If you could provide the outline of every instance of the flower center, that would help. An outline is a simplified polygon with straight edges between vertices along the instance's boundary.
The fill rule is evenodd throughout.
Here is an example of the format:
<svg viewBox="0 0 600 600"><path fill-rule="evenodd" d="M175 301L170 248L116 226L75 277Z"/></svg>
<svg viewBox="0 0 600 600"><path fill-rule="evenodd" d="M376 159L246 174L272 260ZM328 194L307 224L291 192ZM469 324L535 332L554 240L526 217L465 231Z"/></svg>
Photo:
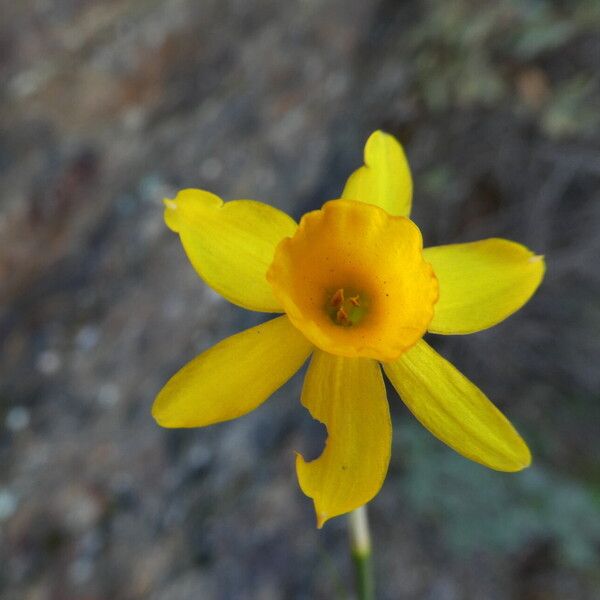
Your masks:
<svg viewBox="0 0 600 600"><path fill-rule="evenodd" d="M344 288L340 288L334 292L326 306L327 313L332 321L337 325L345 327L356 325L361 322L367 310L367 306L363 296L358 293L345 293Z"/></svg>
<svg viewBox="0 0 600 600"><path fill-rule="evenodd" d="M407 218L391 216L379 207L365 203L346 200L334 200L325 204L322 209L304 215L294 236L282 240L276 249L273 261L267 272L267 279L292 323L317 347L327 352L340 356L373 358L385 362L393 361L422 337L433 315L433 308L438 296L438 284L430 265L423 260L421 235L416 225Z"/></svg>

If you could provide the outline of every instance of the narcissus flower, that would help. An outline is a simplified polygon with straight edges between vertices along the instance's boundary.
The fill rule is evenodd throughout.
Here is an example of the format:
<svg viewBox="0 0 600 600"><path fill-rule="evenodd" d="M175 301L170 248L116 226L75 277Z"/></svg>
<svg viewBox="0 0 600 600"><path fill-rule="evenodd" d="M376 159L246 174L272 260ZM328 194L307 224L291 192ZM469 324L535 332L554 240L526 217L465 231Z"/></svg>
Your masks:
<svg viewBox="0 0 600 600"><path fill-rule="evenodd" d="M390 459L392 428L381 366L407 407L430 432L465 457L499 471L518 471L530 465L530 451L515 429L482 392L422 339L425 333L466 334L492 327L520 308L533 294L544 275L544 260L516 242L495 238L423 249L420 229L409 219L413 182L402 146L391 136L379 131L372 134L365 147L365 164L350 176L339 199L303 216L298 225L285 213L260 202L245 200L226 202L206 191L190 189L179 192L174 200L166 200L165 223L179 235L187 256L202 279L230 302L250 310L285 314L224 340L191 361L169 380L154 402L153 416L164 427L200 427L236 418L258 407L311 357L300 401L327 428L328 440L320 457L309 462L297 454L296 467L300 487L314 502L319 527L329 518L351 511L371 500L382 486Z"/></svg>

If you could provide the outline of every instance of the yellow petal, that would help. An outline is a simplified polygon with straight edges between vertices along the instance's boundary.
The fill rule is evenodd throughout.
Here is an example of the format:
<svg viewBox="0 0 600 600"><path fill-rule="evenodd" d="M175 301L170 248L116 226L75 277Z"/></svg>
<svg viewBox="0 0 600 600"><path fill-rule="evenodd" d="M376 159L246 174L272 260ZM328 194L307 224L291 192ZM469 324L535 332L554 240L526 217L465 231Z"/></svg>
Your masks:
<svg viewBox="0 0 600 600"><path fill-rule="evenodd" d="M382 208L392 215L397 216L409 216L411 210L412 196L412 178L406 157L403 148L394 137L381 131L376 131L368 138L364 151L364 159L365 165L357 170L349 177L342 194L343 199L360 201L376 205Z"/></svg>
<svg viewBox="0 0 600 600"><path fill-rule="evenodd" d="M289 379L302 365L312 350L312 345L293 327L286 316L282 316L227 338L195 358L171 378L160 392L154 403L152 413L158 424L164 427L200 427L236 418L256 408Z"/></svg>
<svg viewBox="0 0 600 600"><path fill-rule="evenodd" d="M475 242L432 247L424 249L424 257L432 266L439 283L439 299L434 309L434 315L429 327L430 332L443 334L465 334L488 328L500 322L523 306L531 297L541 282L545 271L544 257L535 255L525 247L515 242L497 238L493 238Z"/></svg>
<svg viewBox="0 0 600 600"><path fill-rule="evenodd" d="M202 190L187 189L179 192L174 200L165 200L165 221L170 228L179 234L187 256L198 273L212 288L231 302L248 309L265 312L281 312L281 308L265 278L266 271L272 261L275 248L283 238L294 234L297 224L283 212L263 203L249 200L238 200L225 203L215 195Z"/></svg>
<svg viewBox="0 0 600 600"><path fill-rule="evenodd" d="M435 436L465 457L498 471L520 471L531 463L531 455L525 443L510 423L482 392L450 363L440 356L422 339L395 362L384 365L385 371L404 402L417 419Z"/></svg>
<svg viewBox="0 0 600 600"><path fill-rule="evenodd" d="M302 491L314 500L318 527L322 526L327 519L351 511L372 499L382 486L388 468L391 446L391 425L384 383L379 365L375 361L368 359L339 357L315 349L306 377L302 393L302 402L314 418L325 424L328 431L328 438L325 449L318 459L307 463L299 454L296 462L297 474Z"/></svg>

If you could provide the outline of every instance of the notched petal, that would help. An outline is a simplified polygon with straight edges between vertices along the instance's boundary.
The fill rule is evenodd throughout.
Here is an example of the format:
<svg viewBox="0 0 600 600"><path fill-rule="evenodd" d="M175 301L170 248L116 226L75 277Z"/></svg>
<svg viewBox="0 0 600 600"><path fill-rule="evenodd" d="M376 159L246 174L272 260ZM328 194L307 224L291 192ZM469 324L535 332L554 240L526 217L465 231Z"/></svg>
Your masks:
<svg viewBox="0 0 600 600"><path fill-rule="evenodd" d="M327 427L328 437L325 448L320 457L307 463L301 455L297 454L296 465L299 483L304 493L313 499L319 528L330 518L349 512L365 504L375 496L383 484L389 463L391 447L391 424L384 383L379 365L374 360L339 357L315 349L306 377L302 393L302 403L310 412L312 416Z"/></svg>

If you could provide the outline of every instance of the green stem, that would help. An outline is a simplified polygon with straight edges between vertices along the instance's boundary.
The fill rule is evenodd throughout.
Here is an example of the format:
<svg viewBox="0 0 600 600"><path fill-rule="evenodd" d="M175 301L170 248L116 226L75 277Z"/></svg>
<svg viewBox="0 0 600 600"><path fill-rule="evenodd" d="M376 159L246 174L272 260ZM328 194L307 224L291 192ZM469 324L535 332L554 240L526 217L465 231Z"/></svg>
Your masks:
<svg viewBox="0 0 600 600"><path fill-rule="evenodd" d="M352 558L354 562L358 600L375 600L375 583L373 575L371 545L369 526L366 505L355 510L349 514L349 529Z"/></svg>

